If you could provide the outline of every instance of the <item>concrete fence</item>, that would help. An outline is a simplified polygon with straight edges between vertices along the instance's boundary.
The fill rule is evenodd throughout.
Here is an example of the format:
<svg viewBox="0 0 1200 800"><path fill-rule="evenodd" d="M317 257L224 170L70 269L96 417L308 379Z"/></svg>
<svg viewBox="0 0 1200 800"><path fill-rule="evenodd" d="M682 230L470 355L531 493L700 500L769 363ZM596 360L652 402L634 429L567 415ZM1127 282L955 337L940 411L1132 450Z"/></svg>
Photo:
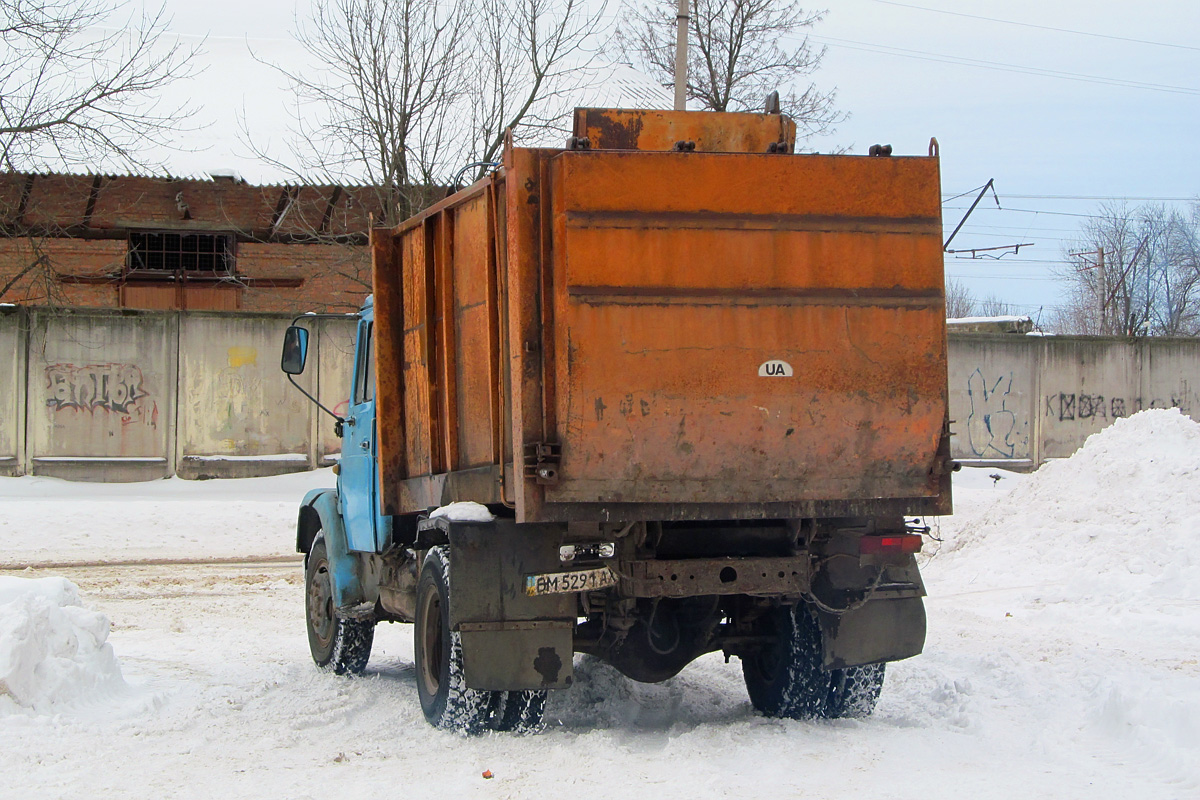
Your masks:
<svg viewBox="0 0 1200 800"><path fill-rule="evenodd" d="M278 368L282 334L292 317L282 314L18 309L0 307L0 475L36 474L86 480L133 481L176 475L187 478L252 476L304 470L332 462L341 449L329 419L289 384ZM354 324L351 319L314 320L308 370L298 381L330 408L344 407L352 362Z"/></svg>
<svg viewBox="0 0 1200 800"><path fill-rule="evenodd" d="M1014 335L952 334L949 341L949 375L953 455L966 463L993 464L1030 469L1048 459L1071 456L1089 436L1117 420L1148 408L1177 408L1192 418L1200 420L1200 339L1149 339L1131 340L1102 337L1043 337Z"/></svg>
<svg viewBox="0 0 1200 800"><path fill-rule="evenodd" d="M291 317L281 314L27 309L0 306L0 475L35 474L85 480L130 481L177 475L187 478L252 476L304 470L333 463L341 449L330 419L287 383L278 366L282 335ZM1177 407L1196 419L1200 409L1200 340L1120 340L1086 337L1035 337L1015 335L951 334L949 353L953 455L966 462L1029 469L1049 458L1069 456L1092 433L1143 408ZM354 325L352 319L313 320L308 369L298 382L336 412L345 408L352 364Z"/></svg>

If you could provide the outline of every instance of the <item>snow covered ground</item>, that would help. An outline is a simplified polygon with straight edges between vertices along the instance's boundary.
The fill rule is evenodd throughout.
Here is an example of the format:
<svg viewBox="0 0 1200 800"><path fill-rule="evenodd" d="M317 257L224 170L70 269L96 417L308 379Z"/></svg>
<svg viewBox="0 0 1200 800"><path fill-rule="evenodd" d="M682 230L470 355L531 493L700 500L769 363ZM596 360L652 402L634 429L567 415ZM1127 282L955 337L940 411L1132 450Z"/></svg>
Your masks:
<svg viewBox="0 0 1200 800"><path fill-rule="evenodd" d="M29 659L43 658L48 683L33 708L0 685L0 797L295 798L355 797L786 798L1198 798L1200 787L1200 426L1172 411L1155 411L1117 422L1075 455L1028 476L992 470L967 470L955 476L956 515L937 522L924 556L930 634L924 655L891 666L877 712L868 720L807 723L763 719L750 708L737 663L707 656L664 685L636 685L590 659L577 662L577 686L552 697L542 735L459 738L425 726L415 695L410 626L381 625L366 678L346 679L316 671L306 653L300 563L290 561L296 503L307 488L332 481L328 472L268 479L102 486L29 478L0 480L0 612L0 675L30 677ZM227 563L115 564L111 561L225 559ZM104 660L109 646L120 668ZM79 598L58 577L78 585Z"/></svg>

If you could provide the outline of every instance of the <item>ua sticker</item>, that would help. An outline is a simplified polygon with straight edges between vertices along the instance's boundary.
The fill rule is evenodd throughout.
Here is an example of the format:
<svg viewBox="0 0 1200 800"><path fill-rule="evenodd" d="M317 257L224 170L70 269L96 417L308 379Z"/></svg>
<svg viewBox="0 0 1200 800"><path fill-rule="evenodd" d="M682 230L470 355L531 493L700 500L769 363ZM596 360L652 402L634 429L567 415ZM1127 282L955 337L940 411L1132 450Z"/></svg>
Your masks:
<svg viewBox="0 0 1200 800"><path fill-rule="evenodd" d="M768 360L759 366L758 375L761 377L793 377L793 367L788 363L781 360Z"/></svg>

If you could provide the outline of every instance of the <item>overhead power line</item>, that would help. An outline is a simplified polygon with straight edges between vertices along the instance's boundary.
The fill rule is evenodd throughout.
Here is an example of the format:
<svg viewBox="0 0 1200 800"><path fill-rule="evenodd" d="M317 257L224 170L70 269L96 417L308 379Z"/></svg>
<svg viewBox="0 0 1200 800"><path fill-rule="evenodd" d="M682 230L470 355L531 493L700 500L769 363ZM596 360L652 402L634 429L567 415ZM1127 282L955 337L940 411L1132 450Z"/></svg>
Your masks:
<svg viewBox="0 0 1200 800"><path fill-rule="evenodd" d="M907 58L987 69L1105 85L1187 95L1200 96L1200 89L1067 72L1023 65L1003 63L889 46L810 34L808 39L833 46Z"/></svg>
<svg viewBox="0 0 1200 800"><path fill-rule="evenodd" d="M1197 196L1183 197L1153 196L1110 196L1088 195L1051 195L1029 194L1015 194L1006 192L1003 197L1013 199L1067 200L1106 201L1166 202L1188 202L1198 200ZM947 202L970 193L977 191L980 187L975 188L963 193L946 198L943 202Z"/></svg>
<svg viewBox="0 0 1200 800"><path fill-rule="evenodd" d="M1103 215L1055 211L1013 208L1007 206L997 209L985 209L986 211L995 212L1002 212L1007 211L1021 213L1041 214L1057 216L1064 216L1080 218L1101 219L1107 218ZM964 210L963 207L948 207L948 210Z"/></svg>
<svg viewBox="0 0 1200 800"><path fill-rule="evenodd" d="M1140 44L1196 51L1200 51L1200 47L1091 32L1056 27L983 16L941 9L932 8L887 0L873 0L877 3L928 12L986 21L1013 26L1063 33L1074 35Z"/></svg>

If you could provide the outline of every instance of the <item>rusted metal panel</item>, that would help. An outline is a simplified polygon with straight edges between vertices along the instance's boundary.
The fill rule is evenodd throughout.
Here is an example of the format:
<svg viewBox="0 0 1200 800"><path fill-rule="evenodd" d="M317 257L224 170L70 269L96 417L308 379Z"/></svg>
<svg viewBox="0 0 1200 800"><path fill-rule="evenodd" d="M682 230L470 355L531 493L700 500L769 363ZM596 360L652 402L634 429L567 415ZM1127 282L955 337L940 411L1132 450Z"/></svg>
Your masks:
<svg viewBox="0 0 1200 800"><path fill-rule="evenodd" d="M490 269L491 222L487 195L480 195L453 209L455 217L452 275L454 328L457 340L454 380L457 387L455 414L457 421L457 469L488 465L498 461L493 446L495 432L493 402L498 385L493 379L492 351L493 347L494 278Z"/></svg>
<svg viewBox="0 0 1200 800"><path fill-rule="evenodd" d="M431 450L429 372L431 367L427 361L430 331L427 324L428 312L427 294L425 290L426 234L425 225L403 233L403 262L399 266L403 269L404 325L403 371L406 390L404 398L406 475L412 476L428 474L431 468ZM390 424L391 412L377 402L377 425ZM405 476L384 474L389 485ZM377 316L376 325L392 324L381 316Z"/></svg>
<svg viewBox="0 0 1200 800"><path fill-rule="evenodd" d="M543 366L544 332L542 326L541 296L544 234L543 210L548 217L547 200L541 165L560 151L513 148L509 141L505 152L506 186L507 272L508 332L511 379L511 410L515 481L515 502L517 519L524 522L539 519L545 492L540 484L522 479L524 455L529 447L545 441L543 394Z"/></svg>
<svg viewBox="0 0 1200 800"><path fill-rule="evenodd" d="M565 153L553 161L555 335L561 356L553 366L562 453L561 481L545 489L547 503L761 503L937 495L933 472L946 414L945 343L937 165L932 159L787 158L653 153ZM771 363L786 365L787 374L763 374Z"/></svg>
<svg viewBox="0 0 1200 800"><path fill-rule="evenodd" d="M810 558L806 555L794 557L697 559L677 560L656 559L621 563L617 571L621 575L622 595L637 597L694 597L700 595L723 595L742 594L753 595L790 594L799 595L810 590Z"/></svg>
<svg viewBox="0 0 1200 800"><path fill-rule="evenodd" d="M371 231L372 260L376 267L373 271L373 290L376 319L403 320L405 316L401 265L398 261L397 242L386 230ZM375 336L376 367L374 372L376 383L375 393L377 408L405 409L403 354L404 325L376 325ZM393 414L382 424L377 425L377 452L380 476L407 477L409 466L405 463L406 423L405 414ZM395 489L395 481L389 483L381 480L379 488L380 505L386 514L399 514L400 505Z"/></svg>
<svg viewBox="0 0 1200 800"><path fill-rule="evenodd" d="M677 142L691 143L695 152L742 153L794 152L796 125L788 116L777 114L755 114L720 112L689 112L650 110L581 108L574 111L574 137L586 139L591 149L614 150L666 151L675 149Z"/></svg>
<svg viewBox="0 0 1200 800"><path fill-rule="evenodd" d="M507 144L503 170L393 229L402 320L403 457L383 457L385 495L402 513L457 499L512 503L518 521L606 519L688 519L935 512L949 507L945 475L946 365L938 164L935 158L873 158L739 154L515 149ZM643 125L634 144L644 149L698 115L658 119ZM760 135L780 117L748 115L742 136ZM399 412L380 389L380 429ZM724 120L695 119L696 131L722 131ZM528 469L539 457L550 473ZM378 304L377 325L391 324Z"/></svg>
<svg viewBox="0 0 1200 800"><path fill-rule="evenodd" d="M452 210L448 209L431 218L436 222L436 254L431 272L433 284L437 335L433 349L433 356L437 366L434 390L436 399L436 416L434 420L438 434L438 466L434 467L435 472L451 471L459 466L457 401L458 389L456 378L457 365L460 359L454 312L455 216Z"/></svg>

